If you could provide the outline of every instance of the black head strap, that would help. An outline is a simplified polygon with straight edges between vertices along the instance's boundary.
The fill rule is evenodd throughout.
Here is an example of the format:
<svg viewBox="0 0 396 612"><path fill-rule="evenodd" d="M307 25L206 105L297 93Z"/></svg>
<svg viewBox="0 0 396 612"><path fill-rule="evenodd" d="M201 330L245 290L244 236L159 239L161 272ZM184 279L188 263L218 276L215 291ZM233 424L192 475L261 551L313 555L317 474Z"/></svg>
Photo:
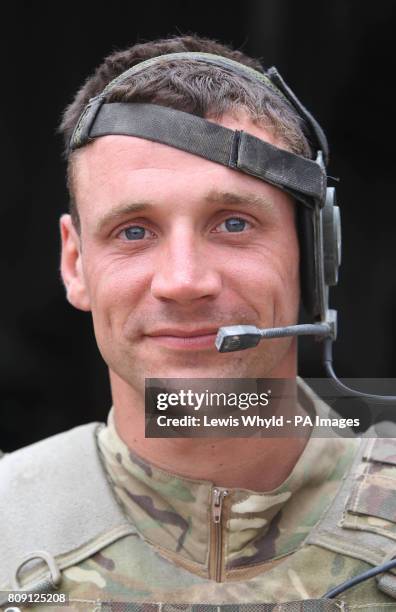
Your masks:
<svg viewBox="0 0 396 612"><path fill-rule="evenodd" d="M104 103L98 112L89 134L90 139L112 134L125 135L139 137L171 146L248 174L280 187L305 204L312 206L312 200L322 198L325 186L323 171L317 163L274 146L243 131L235 131L193 115L169 108L151 104L123 103Z"/></svg>
<svg viewBox="0 0 396 612"><path fill-rule="evenodd" d="M307 112L295 97L290 99L290 91L282 80L280 89L273 83L274 74L270 78L265 74L226 58L204 53L175 53L152 58L132 67L111 81L99 95L91 99L78 120L70 142L70 151L83 146L96 137L113 134L135 136L165 144L205 158L256 177L283 189L298 200L311 207L325 201L326 177L324 168L316 162L274 146L243 131L234 131L191 114L173 109L152 104L122 103L105 103L106 97L113 88L133 76L159 63L183 59L196 60L222 67L246 77L260 81L294 106L300 114L307 118ZM311 127L318 125L312 117ZM320 126L316 140L320 141ZM324 135L323 145L327 145ZM300 112L300 107L304 109L305 113Z"/></svg>

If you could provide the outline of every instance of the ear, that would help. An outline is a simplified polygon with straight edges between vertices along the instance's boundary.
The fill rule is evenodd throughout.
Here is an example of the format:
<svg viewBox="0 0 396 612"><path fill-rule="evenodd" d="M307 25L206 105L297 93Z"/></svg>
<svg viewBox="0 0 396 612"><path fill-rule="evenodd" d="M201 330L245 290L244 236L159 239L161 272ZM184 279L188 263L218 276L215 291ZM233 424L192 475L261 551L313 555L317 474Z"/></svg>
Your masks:
<svg viewBox="0 0 396 612"><path fill-rule="evenodd" d="M62 247L61 258L61 274L66 290L68 301L75 307L84 311L90 311L90 302L83 271L81 253L80 237L74 226L70 214L64 214L60 220L60 226Z"/></svg>

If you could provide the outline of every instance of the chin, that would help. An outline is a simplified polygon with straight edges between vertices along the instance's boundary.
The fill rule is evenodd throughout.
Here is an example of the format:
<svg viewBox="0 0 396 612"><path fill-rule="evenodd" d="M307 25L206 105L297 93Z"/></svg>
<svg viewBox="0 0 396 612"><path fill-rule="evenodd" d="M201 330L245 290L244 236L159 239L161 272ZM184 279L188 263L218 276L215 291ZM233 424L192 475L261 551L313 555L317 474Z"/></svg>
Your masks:
<svg viewBox="0 0 396 612"><path fill-rule="evenodd" d="M198 360L186 359L180 365L160 364L156 367L151 365L146 371L145 378L186 378L193 379L204 378L208 379L241 378L248 378L265 377L267 372L272 369L272 364L255 361L253 365L241 355L233 356L231 361L230 357L221 355L222 362L213 363L213 360L207 360L207 363L202 363L201 359Z"/></svg>

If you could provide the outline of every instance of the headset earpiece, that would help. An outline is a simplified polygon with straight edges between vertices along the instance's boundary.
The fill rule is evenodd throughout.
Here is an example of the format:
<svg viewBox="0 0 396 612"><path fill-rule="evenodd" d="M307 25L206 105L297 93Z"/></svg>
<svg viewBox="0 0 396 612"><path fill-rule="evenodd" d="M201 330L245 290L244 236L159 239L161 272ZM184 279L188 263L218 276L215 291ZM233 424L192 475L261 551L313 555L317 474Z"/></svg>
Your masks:
<svg viewBox="0 0 396 612"><path fill-rule="evenodd" d="M338 280L338 272L341 261L341 223L340 210L336 203L336 195L334 187L329 187L326 192L326 200L325 205L322 211L323 237L324 280L327 286L333 286L337 284Z"/></svg>

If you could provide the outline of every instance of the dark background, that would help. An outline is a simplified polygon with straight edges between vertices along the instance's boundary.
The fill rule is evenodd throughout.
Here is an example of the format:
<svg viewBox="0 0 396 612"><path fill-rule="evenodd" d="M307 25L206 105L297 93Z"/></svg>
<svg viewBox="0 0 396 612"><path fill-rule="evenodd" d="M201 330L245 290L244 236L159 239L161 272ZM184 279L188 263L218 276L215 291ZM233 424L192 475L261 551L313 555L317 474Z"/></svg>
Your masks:
<svg viewBox="0 0 396 612"><path fill-rule="evenodd" d="M331 304L339 310L340 334L335 350L337 373L344 377L396 377L396 252L395 159L394 34L396 30L396 3L392 0L365 3L360 0L248 0L243 3L175 1L113 2L17 2L1 12L2 93L1 98L1 152L2 156L0 270L1 275L0 448L9 451L83 422L105 419L111 401L105 367L97 353L89 315L76 311L67 304L59 277L58 216L68 208L60 139L55 133L60 114L84 80L108 52L142 40L189 32L215 38L262 58L265 67L275 64L287 81L324 127L330 141L332 156L329 174L342 178L338 190L343 222L343 263L339 286L332 293ZM323 376L318 346L309 338L301 344L300 371L303 376Z"/></svg>

